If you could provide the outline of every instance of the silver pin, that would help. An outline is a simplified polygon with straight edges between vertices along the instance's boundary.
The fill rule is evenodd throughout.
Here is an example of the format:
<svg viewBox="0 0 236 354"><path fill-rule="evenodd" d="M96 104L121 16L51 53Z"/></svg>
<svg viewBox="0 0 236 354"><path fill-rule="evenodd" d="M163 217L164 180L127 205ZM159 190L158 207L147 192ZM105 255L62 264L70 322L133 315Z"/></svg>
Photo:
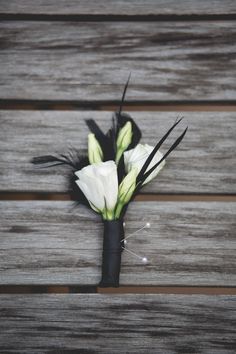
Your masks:
<svg viewBox="0 0 236 354"><path fill-rule="evenodd" d="M151 225L148 221L143 227L137 230L131 234L121 240L120 242L124 242L124 244L127 244L127 239L133 236L142 230L146 228L150 228ZM124 221L123 226L125 226L125 222Z"/></svg>
<svg viewBox="0 0 236 354"><path fill-rule="evenodd" d="M130 250L126 248L122 247L123 249L124 250L140 259L141 259L141 260L143 264L147 264L148 263L148 259L145 257L143 257Z"/></svg>

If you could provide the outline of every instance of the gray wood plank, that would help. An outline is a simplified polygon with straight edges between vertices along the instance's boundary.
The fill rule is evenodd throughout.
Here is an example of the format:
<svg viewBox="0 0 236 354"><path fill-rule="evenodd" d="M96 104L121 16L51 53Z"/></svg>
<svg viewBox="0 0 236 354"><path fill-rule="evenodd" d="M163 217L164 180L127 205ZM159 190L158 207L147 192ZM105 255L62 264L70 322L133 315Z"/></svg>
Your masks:
<svg viewBox="0 0 236 354"><path fill-rule="evenodd" d="M150 222L151 228L146 228L129 239L127 247L138 255L147 257L150 262L144 266L139 259L124 251L123 258L120 285L185 285L236 286L235 234L236 224L236 203L230 202L135 202L129 208L126 217L126 237ZM1 246L0 255L0 283L9 285L61 284L95 285L100 281L103 226L98 216L81 207L72 210L72 202L48 202L44 201L18 202L0 202L0 242Z"/></svg>
<svg viewBox="0 0 236 354"><path fill-rule="evenodd" d="M16 0L7 1L1 0L0 3L2 13L21 14L29 13L32 14L69 14L73 15L78 14L103 14L108 15L112 14L117 15L166 15L185 14L190 15L195 14L199 15L212 14L233 14L236 10L235 1L231 0L210 0L212 1L200 0L196 1L192 0L183 0L179 1L169 0L131 0L127 1L123 0L104 0L97 2L93 0L70 0L69 2L65 0L39 0L35 2L31 0L21 0L20 2Z"/></svg>
<svg viewBox="0 0 236 354"><path fill-rule="evenodd" d="M0 24L1 38L0 48L1 52L1 60L0 75L1 79L0 98L11 99L41 99L91 101L112 100L119 100L124 85L130 72L132 72L132 80L126 99L136 101L145 100L149 101L176 100L235 100L236 44L236 27L234 21L188 22L62 22L4 21Z"/></svg>
<svg viewBox="0 0 236 354"><path fill-rule="evenodd" d="M0 332L0 353L58 354L97 353L110 354L114 353L169 354L191 353L196 354L235 354L236 296L166 295L121 295L76 294L70 295L0 295L0 311L1 315Z"/></svg>
<svg viewBox="0 0 236 354"><path fill-rule="evenodd" d="M84 120L92 117L96 119L104 130L109 129L111 122L112 112L80 111L76 112L34 111L0 111L1 126L0 137L0 191L30 191L63 192L67 191L65 174L68 169L60 168L38 169L29 162L32 157L55 152L64 153L72 146L86 152L87 146L87 136L88 130ZM184 112L185 120L165 145L162 150L164 153L173 141L183 130L185 126L189 125L189 130L183 142L169 158L165 167L157 177L143 189L143 192L166 193L236 193L236 176L235 155L236 117L235 112L226 113L222 112ZM143 132L143 142L154 146L181 113L141 112L131 112L132 117L136 120Z"/></svg>

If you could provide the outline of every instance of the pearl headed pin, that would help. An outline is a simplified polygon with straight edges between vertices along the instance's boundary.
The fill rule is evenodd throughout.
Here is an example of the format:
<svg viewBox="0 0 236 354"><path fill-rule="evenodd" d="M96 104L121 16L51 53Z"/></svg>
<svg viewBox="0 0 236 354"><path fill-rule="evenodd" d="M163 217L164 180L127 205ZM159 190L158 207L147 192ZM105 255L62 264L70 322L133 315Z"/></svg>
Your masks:
<svg viewBox="0 0 236 354"><path fill-rule="evenodd" d="M125 238L124 238L119 242L123 242L124 245L127 245L128 242L127 239L133 236L142 230L146 228L150 228L151 225L148 221L143 227L137 230L131 234L129 235ZM122 249L127 252L140 259L143 264L145 265L149 262L148 261L147 257L143 256L145 257L139 255L132 251L122 246ZM126 223L124 221L123 223L123 227L125 227Z"/></svg>

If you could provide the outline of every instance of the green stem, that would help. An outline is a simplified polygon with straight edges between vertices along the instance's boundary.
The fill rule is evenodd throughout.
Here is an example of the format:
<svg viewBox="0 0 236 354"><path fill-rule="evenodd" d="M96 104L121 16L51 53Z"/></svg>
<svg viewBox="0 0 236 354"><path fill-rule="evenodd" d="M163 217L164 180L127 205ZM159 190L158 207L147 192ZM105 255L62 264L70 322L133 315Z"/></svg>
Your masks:
<svg viewBox="0 0 236 354"><path fill-rule="evenodd" d="M112 211L105 209L103 213L102 214L104 220L114 220L114 211Z"/></svg>
<svg viewBox="0 0 236 354"><path fill-rule="evenodd" d="M120 216L120 214L124 205L122 203L118 203L117 207L116 208L115 215L115 219L118 219Z"/></svg>
<svg viewBox="0 0 236 354"><path fill-rule="evenodd" d="M107 220L113 220L114 218L114 212L112 211L107 210Z"/></svg>

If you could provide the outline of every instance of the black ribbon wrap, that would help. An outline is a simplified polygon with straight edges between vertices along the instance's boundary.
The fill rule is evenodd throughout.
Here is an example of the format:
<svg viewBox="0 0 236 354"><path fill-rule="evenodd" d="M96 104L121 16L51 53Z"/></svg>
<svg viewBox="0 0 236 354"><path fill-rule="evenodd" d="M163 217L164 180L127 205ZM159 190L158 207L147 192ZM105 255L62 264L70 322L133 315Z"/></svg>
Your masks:
<svg viewBox="0 0 236 354"><path fill-rule="evenodd" d="M121 262L121 254L123 250L124 244L123 240L124 238L124 233L123 220L113 220L109 221L107 220L103 220L104 226L103 247L102 270L102 278L99 284L100 287L119 287L119 281Z"/></svg>

